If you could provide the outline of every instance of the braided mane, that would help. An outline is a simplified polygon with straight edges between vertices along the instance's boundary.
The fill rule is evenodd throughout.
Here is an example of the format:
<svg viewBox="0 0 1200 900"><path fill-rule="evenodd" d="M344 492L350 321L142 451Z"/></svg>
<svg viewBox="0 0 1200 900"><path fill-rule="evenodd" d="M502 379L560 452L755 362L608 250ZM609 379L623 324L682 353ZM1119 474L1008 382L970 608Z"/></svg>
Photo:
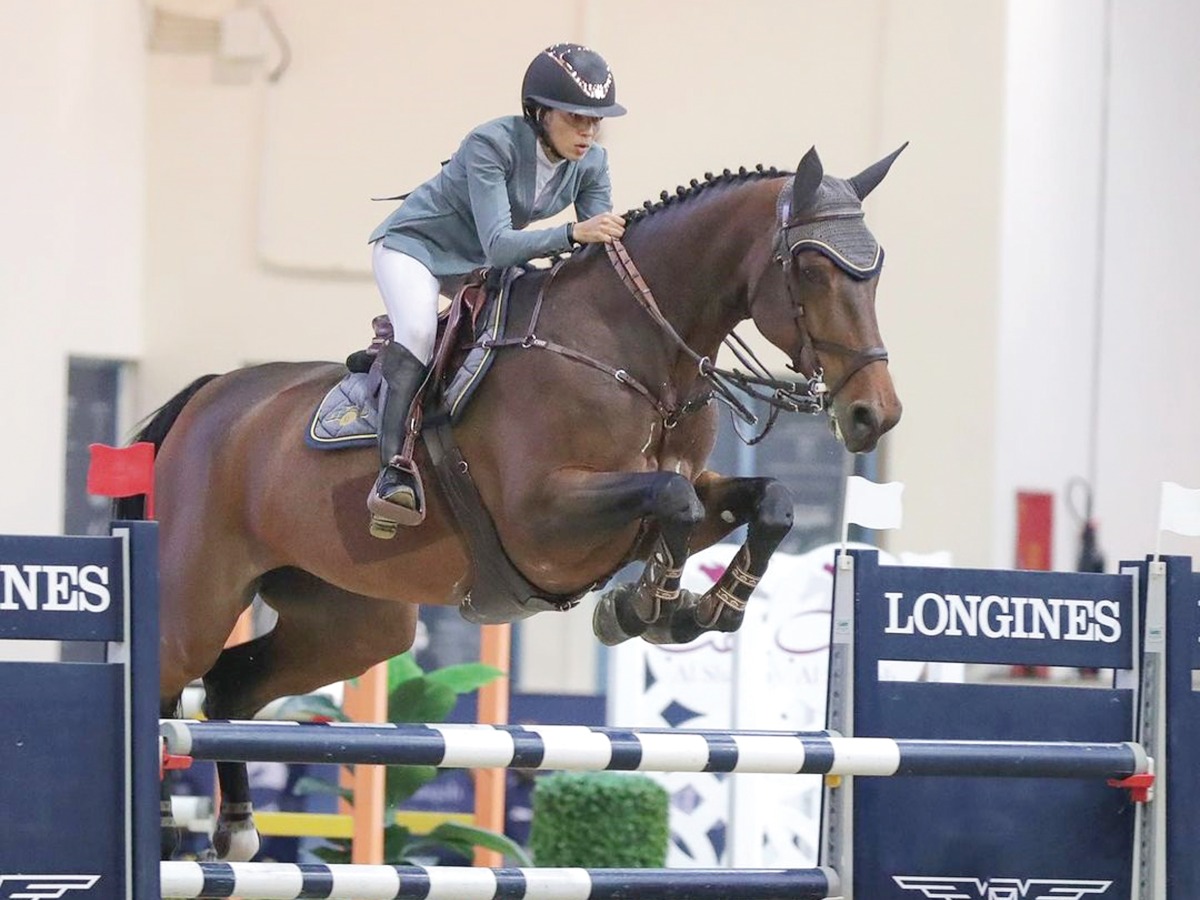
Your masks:
<svg viewBox="0 0 1200 900"><path fill-rule="evenodd" d="M792 170L780 170L773 166L765 168L760 162L753 170L742 166L735 172L725 168L720 174L706 172L703 180L691 179L688 186L679 185L674 193L663 190L657 202L648 200L641 206L622 214L628 228L658 212L675 206L681 202L712 189L750 181L792 175ZM570 253L557 253L550 256L551 262L558 262L571 257L579 257L604 245L590 244L576 249Z"/></svg>
<svg viewBox="0 0 1200 900"><path fill-rule="evenodd" d="M687 187L680 185L673 194L665 190L661 192L659 201L645 201L642 207L631 209L623 215L627 224L633 224L655 213L695 196L711 188L733 184L753 179L774 178L790 173L779 170L775 167L764 168L763 164L758 164L752 171L740 166L737 173L725 168L722 173L715 175L711 172L706 172L703 181L693 178Z"/></svg>

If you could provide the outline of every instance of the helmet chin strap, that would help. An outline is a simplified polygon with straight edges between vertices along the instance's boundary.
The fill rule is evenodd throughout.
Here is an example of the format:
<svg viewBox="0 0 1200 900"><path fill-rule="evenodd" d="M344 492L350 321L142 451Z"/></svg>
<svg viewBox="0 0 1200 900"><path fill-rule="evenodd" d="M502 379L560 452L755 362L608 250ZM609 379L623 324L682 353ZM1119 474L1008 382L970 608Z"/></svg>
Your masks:
<svg viewBox="0 0 1200 900"><path fill-rule="evenodd" d="M565 158L554 148L541 118L549 113L550 108L531 103L524 108L524 117L533 129L536 137L545 152L553 163Z"/></svg>

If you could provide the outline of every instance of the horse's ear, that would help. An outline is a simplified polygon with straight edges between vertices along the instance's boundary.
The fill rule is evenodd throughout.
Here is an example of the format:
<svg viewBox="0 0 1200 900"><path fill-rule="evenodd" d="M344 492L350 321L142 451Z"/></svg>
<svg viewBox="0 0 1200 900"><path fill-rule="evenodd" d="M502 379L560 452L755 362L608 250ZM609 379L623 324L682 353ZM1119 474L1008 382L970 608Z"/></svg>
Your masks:
<svg viewBox="0 0 1200 900"><path fill-rule="evenodd" d="M809 207L815 199L817 191L823 179L823 167L815 147L810 148L799 163L793 182L793 192L791 208L793 217L800 211Z"/></svg>
<svg viewBox="0 0 1200 900"><path fill-rule="evenodd" d="M898 156L908 145L907 141L895 151L848 180L859 199L865 199L868 195L885 177L894 161Z"/></svg>

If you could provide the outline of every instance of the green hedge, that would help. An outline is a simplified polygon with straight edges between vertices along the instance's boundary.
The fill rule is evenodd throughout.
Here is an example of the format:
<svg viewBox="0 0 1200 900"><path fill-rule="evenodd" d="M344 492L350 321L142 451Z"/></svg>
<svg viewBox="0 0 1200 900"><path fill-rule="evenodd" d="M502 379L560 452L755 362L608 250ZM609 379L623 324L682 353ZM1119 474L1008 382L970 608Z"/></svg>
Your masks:
<svg viewBox="0 0 1200 900"><path fill-rule="evenodd" d="M535 864L546 867L625 868L630 867L661 868L665 866L669 837L667 792L660 784L645 775L610 772L577 772L546 775L536 781L533 796L533 812L529 845Z"/></svg>

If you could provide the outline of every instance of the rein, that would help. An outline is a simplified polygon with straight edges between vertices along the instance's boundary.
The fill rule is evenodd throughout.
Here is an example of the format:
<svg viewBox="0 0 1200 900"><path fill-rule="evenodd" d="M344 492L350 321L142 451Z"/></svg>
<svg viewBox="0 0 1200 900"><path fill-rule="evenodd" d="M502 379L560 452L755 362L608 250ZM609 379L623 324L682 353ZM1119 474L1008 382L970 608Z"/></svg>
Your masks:
<svg viewBox="0 0 1200 900"><path fill-rule="evenodd" d="M750 438L737 434L749 446L762 441L773 427L780 412L830 413L833 399L856 373L870 364L889 359L885 347L857 350L812 336L805 324L805 310L793 276L795 257L786 240L790 229L818 219L791 220L785 216L779 230L779 250L774 259L781 265L802 346L788 367L805 379L801 382L774 378L742 338L732 331L722 342L750 372L718 368L708 356L702 356L690 347L662 312L650 288L620 239L604 245L609 261L635 300L670 341L696 365L697 376L708 388L694 393L681 404L668 404L626 370L611 365L574 348L537 337L536 330L547 291L565 260L556 262L541 285L525 336L481 341L479 347L492 348L544 349L601 371L642 397L656 410L667 429L672 429L685 417L705 407L714 398L726 405L739 418L754 427L760 421L745 399L761 401L771 409L762 431ZM845 371L832 389L826 385L820 363L821 352L850 358ZM836 214L819 218L837 218Z"/></svg>
<svg viewBox="0 0 1200 900"><path fill-rule="evenodd" d="M828 408L828 396L819 370L802 385L774 378L745 342L732 331L723 342L752 373L722 369L714 365L709 357L696 353L663 315L649 287L621 241L615 239L605 246L608 258L626 286L642 308L681 351L696 363L699 377L709 384L709 394L725 404L745 422L755 426L759 419L738 396L737 391L771 406L771 414L762 432L745 442L752 445L761 441L772 428L780 411L817 413Z"/></svg>
<svg viewBox="0 0 1200 900"><path fill-rule="evenodd" d="M695 396L676 406L665 403L646 386L622 368L615 367L571 347L537 337L536 330L546 294L550 285L566 260L562 259L554 264L540 288L525 336L521 338L505 338L481 341L478 345L486 349L499 348L542 349L594 368L612 377L621 384L631 389L642 397L656 410L667 429L673 429L681 419L704 407L712 397L712 391L707 391Z"/></svg>

